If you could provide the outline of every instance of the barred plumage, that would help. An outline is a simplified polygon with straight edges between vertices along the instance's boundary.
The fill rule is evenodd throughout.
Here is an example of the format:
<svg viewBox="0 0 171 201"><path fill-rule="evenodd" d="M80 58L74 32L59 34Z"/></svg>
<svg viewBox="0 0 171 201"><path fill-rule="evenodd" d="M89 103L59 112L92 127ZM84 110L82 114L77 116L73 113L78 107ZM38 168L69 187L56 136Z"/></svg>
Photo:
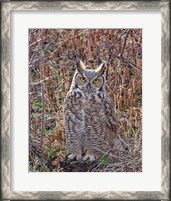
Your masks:
<svg viewBox="0 0 171 201"><path fill-rule="evenodd" d="M75 157L78 159L82 158L83 151L85 151L85 155L83 159L88 159L93 160L97 157L105 153L109 152L113 145L114 137L117 130L114 109L114 104L112 100L108 95L106 91L106 67L101 64L97 69L93 70L86 68L82 61L80 61L80 64L75 72L71 86L69 91L65 99L64 104L64 110L65 132L66 136L67 148L69 156L69 160Z"/></svg>

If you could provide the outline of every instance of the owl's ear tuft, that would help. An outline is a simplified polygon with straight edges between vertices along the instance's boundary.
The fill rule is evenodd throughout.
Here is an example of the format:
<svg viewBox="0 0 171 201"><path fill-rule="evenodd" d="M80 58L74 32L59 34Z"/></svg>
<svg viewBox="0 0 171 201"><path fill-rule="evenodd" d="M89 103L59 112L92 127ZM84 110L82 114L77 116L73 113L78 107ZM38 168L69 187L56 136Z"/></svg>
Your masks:
<svg viewBox="0 0 171 201"><path fill-rule="evenodd" d="M103 63L102 63L96 68L96 72L100 75L104 74L106 71L106 65Z"/></svg>
<svg viewBox="0 0 171 201"><path fill-rule="evenodd" d="M82 60L79 60L79 64L77 66L77 70L81 73L83 73L86 67Z"/></svg>

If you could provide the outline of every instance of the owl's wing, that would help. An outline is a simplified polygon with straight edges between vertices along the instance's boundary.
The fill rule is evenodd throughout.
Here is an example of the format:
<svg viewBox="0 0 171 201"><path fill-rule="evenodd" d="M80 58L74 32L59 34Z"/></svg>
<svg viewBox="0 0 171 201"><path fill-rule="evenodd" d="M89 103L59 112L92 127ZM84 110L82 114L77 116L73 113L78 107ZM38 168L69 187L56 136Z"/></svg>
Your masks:
<svg viewBox="0 0 171 201"><path fill-rule="evenodd" d="M115 113L115 106L113 101L110 96L107 95L106 97L104 107L105 105L105 111L107 122L107 124L116 134L117 130L117 123Z"/></svg>

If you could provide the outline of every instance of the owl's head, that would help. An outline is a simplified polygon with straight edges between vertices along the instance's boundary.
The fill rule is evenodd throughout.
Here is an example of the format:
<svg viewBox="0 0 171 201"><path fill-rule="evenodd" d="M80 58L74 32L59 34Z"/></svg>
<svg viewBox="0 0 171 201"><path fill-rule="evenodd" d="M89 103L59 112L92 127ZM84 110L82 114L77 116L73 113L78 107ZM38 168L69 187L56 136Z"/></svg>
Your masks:
<svg viewBox="0 0 171 201"><path fill-rule="evenodd" d="M99 65L96 69L90 69L86 68L85 64L80 60L79 64L77 67L73 80L73 84L74 88L78 88L82 91L87 94L93 94L99 92L104 92L106 89L106 67L103 63Z"/></svg>

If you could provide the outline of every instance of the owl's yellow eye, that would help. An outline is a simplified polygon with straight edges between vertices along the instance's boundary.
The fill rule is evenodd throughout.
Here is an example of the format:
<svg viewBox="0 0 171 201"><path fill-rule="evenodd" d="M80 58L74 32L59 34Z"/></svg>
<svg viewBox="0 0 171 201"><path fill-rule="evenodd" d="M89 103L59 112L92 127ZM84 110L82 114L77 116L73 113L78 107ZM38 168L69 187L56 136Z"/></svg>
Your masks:
<svg viewBox="0 0 171 201"><path fill-rule="evenodd" d="M87 81L86 80L84 77L80 77L80 80L83 82Z"/></svg>
<svg viewBox="0 0 171 201"><path fill-rule="evenodd" d="M98 78L97 78L93 80L94 84L95 84L99 83L100 79Z"/></svg>

